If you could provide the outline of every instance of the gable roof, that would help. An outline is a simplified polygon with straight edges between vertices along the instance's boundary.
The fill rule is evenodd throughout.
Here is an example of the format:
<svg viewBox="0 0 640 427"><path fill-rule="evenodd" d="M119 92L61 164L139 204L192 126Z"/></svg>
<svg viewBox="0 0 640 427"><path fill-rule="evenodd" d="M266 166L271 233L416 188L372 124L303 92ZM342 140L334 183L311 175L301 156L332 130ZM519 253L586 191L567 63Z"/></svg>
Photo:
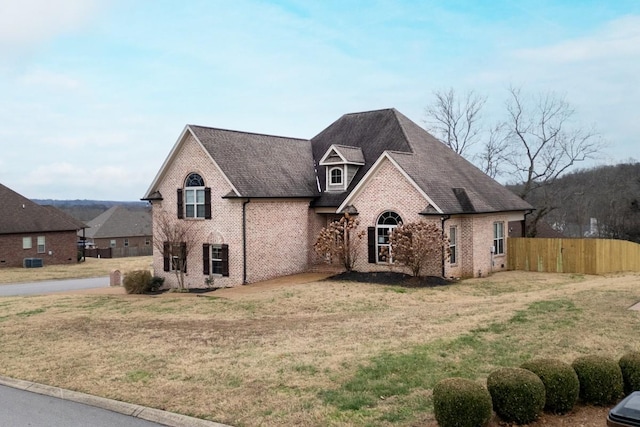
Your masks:
<svg viewBox="0 0 640 427"><path fill-rule="evenodd" d="M85 227L86 225L60 210L52 206L45 206L39 205L5 186L0 183L0 234L11 234L66 231L76 231Z"/></svg>
<svg viewBox="0 0 640 427"><path fill-rule="evenodd" d="M320 160L319 164L322 165L332 163L336 163L328 161L329 157L333 155L340 157L340 163L346 163L359 165L363 165L365 162L361 147L352 147L333 144L327 151Z"/></svg>
<svg viewBox="0 0 640 427"><path fill-rule="evenodd" d="M292 198L297 197L313 198L319 195L317 187L311 148L308 140L235 131L192 125L188 125L171 152L143 199L151 199L164 170L179 146L185 139L185 134L190 133L210 156L213 166L220 170L234 191L228 197Z"/></svg>
<svg viewBox="0 0 640 427"><path fill-rule="evenodd" d="M353 191L377 160L385 153L418 188L430 197L440 212L445 214L480 213L527 210L532 209L530 205L484 173L395 109L386 109L374 111L344 115L322 132L311 140L315 159L321 157L332 144L338 144L361 148L366 162L358 171L346 192L342 193L325 193L315 202L314 206L343 206L348 204ZM318 168L319 182L325 182L325 168Z"/></svg>
<svg viewBox="0 0 640 427"><path fill-rule="evenodd" d="M129 237L148 236L152 235L152 222L151 215L148 209L128 209L123 206L113 206L86 224L90 227L85 232L85 237L94 239L99 238Z"/></svg>

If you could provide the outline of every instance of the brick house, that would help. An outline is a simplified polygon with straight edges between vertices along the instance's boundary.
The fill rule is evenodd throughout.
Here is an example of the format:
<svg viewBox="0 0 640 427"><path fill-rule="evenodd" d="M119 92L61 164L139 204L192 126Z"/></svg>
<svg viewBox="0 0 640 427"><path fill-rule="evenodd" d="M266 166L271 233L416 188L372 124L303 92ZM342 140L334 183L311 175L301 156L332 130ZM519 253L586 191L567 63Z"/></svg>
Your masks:
<svg viewBox="0 0 640 427"><path fill-rule="evenodd" d="M117 249L117 253L136 255L150 255L152 248L152 223L150 210L146 208L140 208L130 209L124 206L115 205L110 208L87 223L89 228L85 230L86 247L104 249L108 248Z"/></svg>
<svg viewBox="0 0 640 427"><path fill-rule="evenodd" d="M42 260L42 265L65 264L76 263L78 255L77 236L78 231L83 229L86 225L56 208L51 206L41 206L6 187L0 183L0 267L22 267L25 263L25 259L32 260ZM29 261L36 265L40 265L40 261Z"/></svg>
<svg viewBox="0 0 640 427"><path fill-rule="evenodd" d="M452 254L450 258L436 257L425 274L450 277L467 277L487 274L506 268L507 228L508 221L521 221L531 206L479 170L395 109L387 109L345 115L310 140L289 138L187 125L178 139L143 198L151 202L154 223L164 214L176 221L192 221L199 237L198 249L190 251L186 261L187 286L200 286L208 275L216 273L216 286L232 286L305 271L321 261L312 249L320 229L347 212L356 215L367 237L357 242L359 256L355 268L360 271L388 271L389 235L398 224L423 220L437 224L449 238ZM168 284L173 284L172 263L159 252L154 254L154 268L157 275L165 276Z"/></svg>

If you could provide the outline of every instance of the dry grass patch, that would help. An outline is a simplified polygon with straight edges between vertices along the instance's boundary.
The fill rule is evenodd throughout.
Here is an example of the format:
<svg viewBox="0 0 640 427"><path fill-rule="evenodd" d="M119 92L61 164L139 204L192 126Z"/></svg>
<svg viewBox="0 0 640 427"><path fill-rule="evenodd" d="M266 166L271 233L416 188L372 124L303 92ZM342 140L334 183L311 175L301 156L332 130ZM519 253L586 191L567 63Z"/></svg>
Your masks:
<svg viewBox="0 0 640 427"><path fill-rule="evenodd" d="M496 366L515 366L532 357L552 356L570 362L579 354L601 353L616 357L638 347L631 339L640 326L640 312L626 310L640 298L637 290L640 276L631 274L607 277L580 276L509 272L439 288L407 289L373 284L321 281L238 294L234 299L211 296L60 295L0 298L0 374L31 380L241 426L268 425L414 425L432 422L431 389L439 379L454 375L481 380Z"/></svg>
<svg viewBox="0 0 640 427"><path fill-rule="evenodd" d="M152 256L145 256L143 257L111 258L112 259L102 258L87 258L86 261L74 264L62 265L46 265L41 268L0 268L0 284L17 283L74 278L84 278L104 276L108 275L112 270L120 270L123 274L127 271L152 269Z"/></svg>

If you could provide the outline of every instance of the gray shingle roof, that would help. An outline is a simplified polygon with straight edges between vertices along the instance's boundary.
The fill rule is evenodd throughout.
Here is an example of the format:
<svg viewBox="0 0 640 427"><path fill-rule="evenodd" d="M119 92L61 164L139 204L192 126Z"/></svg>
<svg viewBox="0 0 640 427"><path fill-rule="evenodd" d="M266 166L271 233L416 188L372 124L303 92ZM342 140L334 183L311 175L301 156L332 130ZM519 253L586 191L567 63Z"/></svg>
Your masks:
<svg viewBox="0 0 640 427"><path fill-rule="evenodd" d="M314 158L319 159L332 143L361 148L366 162L358 171L347 191L339 194L324 194L315 202L315 206L339 206L385 150L445 214L469 213L472 208L474 212L489 212L512 211L531 209L530 205L478 169L416 124L394 109L381 110L344 115L317 136L312 139ZM321 183L325 182L325 168L319 168L318 173Z"/></svg>
<svg viewBox="0 0 640 427"><path fill-rule="evenodd" d="M92 239L99 238L132 237L137 237L150 236L152 233L152 220L149 210L145 209L128 209L122 206L114 206L87 223L89 227L85 232L85 236Z"/></svg>
<svg viewBox="0 0 640 427"><path fill-rule="evenodd" d="M189 127L196 137L210 154L242 197L317 197L318 193L315 177L313 158L310 145L308 140L233 131L190 125Z"/></svg>
<svg viewBox="0 0 640 427"><path fill-rule="evenodd" d="M76 231L86 226L85 224L68 215L62 211L52 206L41 206L1 184L0 185L0 234L36 233L41 232L72 231Z"/></svg>
<svg viewBox="0 0 640 427"><path fill-rule="evenodd" d="M344 157L347 162L352 163L356 163L361 164L365 162L363 153L361 147L352 147L340 145L335 145L334 147L337 152Z"/></svg>

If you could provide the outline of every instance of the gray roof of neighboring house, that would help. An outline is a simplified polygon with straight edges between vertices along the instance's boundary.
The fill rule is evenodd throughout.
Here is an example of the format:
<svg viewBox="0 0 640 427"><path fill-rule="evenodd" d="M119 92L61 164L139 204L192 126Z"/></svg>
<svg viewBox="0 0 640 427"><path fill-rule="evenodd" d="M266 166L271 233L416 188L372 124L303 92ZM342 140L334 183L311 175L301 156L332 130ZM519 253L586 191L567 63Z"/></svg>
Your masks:
<svg viewBox="0 0 640 427"><path fill-rule="evenodd" d="M192 132L210 154L242 197L315 197L319 195L315 178L313 158L308 140L265 135L188 125Z"/></svg>
<svg viewBox="0 0 640 427"><path fill-rule="evenodd" d="M533 207L498 183L395 109L386 109L360 113L347 114L343 116L311 140L315 159L319 159L332 144L337 144L361 148L366 162L358 171L345 193L325 193L314 202L314 206L339 206L381 155L386 151L445 214L453 214L527 210ZM319 182L325 183L325 168L318 168Z"/></svg>
<svg viewBox="0 0 640 427"><path fill-rule="evenodd" d="M100 238L131 237L140 237L152 235L152 221L149 209L128 209L122 206L114 206L87 223L90 228L85 230L85 237L93 239Z"/></svg>
<svg viewBox="0 0 640 427"><path fill-rule="evenodd" d="M86 226L85 224L62 211L52 206L43 206L36 203L19 194L0 183L0 234L10 234L65 231L76 231Z"/></svg>

